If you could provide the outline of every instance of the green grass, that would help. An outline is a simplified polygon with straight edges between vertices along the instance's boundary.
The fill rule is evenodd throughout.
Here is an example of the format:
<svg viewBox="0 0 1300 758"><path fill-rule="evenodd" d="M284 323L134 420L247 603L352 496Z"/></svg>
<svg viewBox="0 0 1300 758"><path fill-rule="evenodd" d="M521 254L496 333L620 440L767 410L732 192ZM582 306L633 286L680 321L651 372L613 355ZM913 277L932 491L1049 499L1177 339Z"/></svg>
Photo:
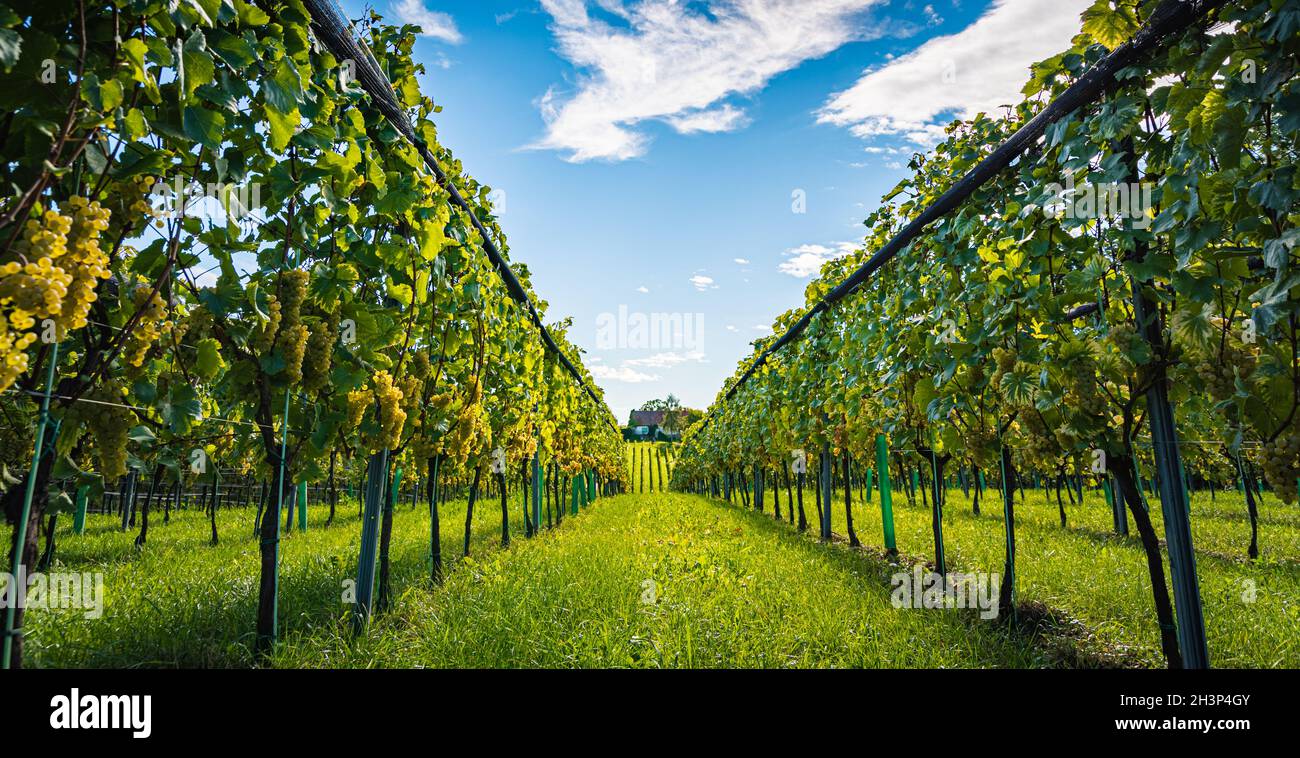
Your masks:
<svg viewBox="0 0 1300 758"><path fill-rule="evenodd" d="M1028 644L958 612L897 610L892 607L882 565L841 548L830 549L791 535L764 517L693 496L666 494L609 498L554 533L464 567L440 591L412 590L403 595L394 612L376 621L366 639L352 642L341 624L292 637L275 658L277 666L722 667L961 667L1042 665L1046 657Z"/></svg>
<svg viewBox="0 0 1300 758"><path fill-rule="evenodd" d="M344 581L354 577L360 527L354 501L341 504L335 525L324 528L325 509L312 507L307 534L289 533L283 542L280 592L281 644L272 663L277 666L645 666L909 666L913 667L1046 666L1063 660L1049 646L963 612L896 610L889 605L889 575L898 568L839 544L823 545L772 519L769 488L767 516L702 497L665 493L607 498L536 540L523 539L518 496L511 497L512 547L499 549L500 501L479 500L474 521L473 560L459 561L465 501L444 504L443 556L454 562L442 587L428 580L428 519L425 507L397 506L392 547L394 606L358 641L349 634L350 606L343 602ZM105 616L91 621L76 611L30 611L27 618L29 666L250 666L258 555L248 508L220 512L221 546L207 546L207 521L200 512L178 512L166 527L156 520L146 549L137 552L111 516L92 516L87 535L71 535L65 519L59 529L58 569L105 573ZM1244 559L1249 527L1238 495L1197 496L1193 500L1193 525L1212 662L1215 666L1300 667L1300 510L1269 498L1261 509L1260 560ZM1087 647L1119 652L1125 661L1162 665L1143 552L1135 539L1111 535L1109 510L1096 492L1081 506L1067 506L1069 528L1060 528L1055 507L1039 489L1017 508L1020 599L1058 608L1088 627ZM1003 543L1000 502L986 499L983 516L974 516L961 490L952 490L945 514L946 549L951 570L1001 572ZM929 510L895 489L897 544L905 555L928 556L933 552ZM878 497L865 508L855 495L855 527L865 545L881 545ZM845 534L842 492L835 493L834 529ZM811 523L817 516L810 488L804 500ZM1249 582L1254 582L1255 602L1242 601Z"/></svg>
<svg viewBox="0 0 1300 758"><path fill-rule="evenodd" d="M69 518L59 520L55 570L103 572L105 609L101 619L86 619L80 610L30 610L27 615L27 665L59 667L239 667L252 665L258 574L258 541L252 534L253 508L232 508L218 512L220 546L210 547L207 516L193 510L174 513L170 524L162 525L160 513L151 514L150 541L142 551L133 549L134 530L122 533L118 517L89 515L86 535L71 534ZM351 606L343 604L344 580L355 579L361 525L355 500L344 498L333 526L324 527L328 508L311 506L307 533L287 532L282 540L279 604L281 628L299 634L346 619ZM391 552L394 591L429 584L429 514L424 503L396 506ZM480 498L475 507L471 545L474 556L496 550L500 543L500 499ZM466 499L445 502L440 510L442 551L445 564L458 560L462 552ZM524 540L522 506L517 493L510 498L511 539Z"/></svg>
<svg viewBox="0 0 1300 758"><path fill-rule="evenodd" d="M375 620L365 638L352 640L340 583L354 574L359 523L354 508L342 508L334 527L322 528L324 513L313 513L307 534L294 534L284 541L280 615L285 631L273 663L277 666L641 666L909 666L920 667L1039 666L1052 660L1030 644L964 612L895 610L890 604L886 566L837 546L828 549L758 515L694 496L664 494L608 498L536 540L517 539L507 552L495 548L500 508L476 508L474 559L457 563L441 587L429 586L427 572L427 514L399 507L394 530L395 607ZM132 535L112 528L108 517L95 517L87 535L60 534L60 569L105 571L107 602L103 619L88 620L73 612L32 611L29 616L29 666L250 666L257 558L246 509L223 512L223 545L206 546L206 523L198 512L177 513L169 525L152 530L150 544L138 554L130 546ZM463 504L447 507L444 550L458 556L456 513L463 514Z"/></svg>
<svg viewBox="0 0 1300 758"><path fill-rule="evenodd" d="M676 454L676 443L656 442L637 442L625 444L625 455L629 476L627 489L629 493L640 493L663 492L668 490ZM656 450L659 456L656 461Z"/></svg>
<svg viewBox="0 0 1300 758"><path fill-rule="evenodd" d="M1090 628L1097 644L1154 667L1163 664L1145 555L1130 521L1131 537L1113 534L1110 511L1101 492L1086 491L1084 506L1071 505L1065 495L1068 527L1061 529L1054 492L1049 503L1043 489L1027 491L1024 505L1017 496L1017 564L1019 601L1036 601L1065 612ZM1246 558L1250 527L1242 495L1219 492L1214 500L1203 491L1192 497L1192 526L1211 662L1216 667L1300 667L1300 508L1285 505L1268 494L1260 509L1260 558L1252 563ZM944 516L945 551L950 571L1002 572L1004 557L1004 529L1000 493L990 488L982 502L983 516L973 516L970 502L959 488L949 491ZM909 503L904 487L893 489L897 547L906 554L930 558L934 553L930 509L918 499ZM878 492L865 508L854 490L854 528L864 544L878 547L883 543ZM835 491L832 528L841 535L847 532L842 490ZM817 530L814 493L808 486L804 501L812 530ZM1156 533L1164 538L1159 499L1149 500ZM781 490L782 512L788 512L785 490ZM765 505L771 513L770 487Z"/></svg>

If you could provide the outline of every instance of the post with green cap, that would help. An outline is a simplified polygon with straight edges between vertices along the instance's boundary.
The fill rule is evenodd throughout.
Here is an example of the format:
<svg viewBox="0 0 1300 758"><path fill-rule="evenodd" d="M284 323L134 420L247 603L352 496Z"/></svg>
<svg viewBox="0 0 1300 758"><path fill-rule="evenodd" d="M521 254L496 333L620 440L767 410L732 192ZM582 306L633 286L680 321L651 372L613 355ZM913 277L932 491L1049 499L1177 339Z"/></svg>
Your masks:
<svg viewBox="0 0 1300 758"><path fill-rule="evenodd" d="M892 496L888 465L888 446L886 436L882 433L876 436L876 466L879 476L879 487L881 511L885 548L890 555L896 555L898 551L896 547L894 523L892 511Z"/></svg>

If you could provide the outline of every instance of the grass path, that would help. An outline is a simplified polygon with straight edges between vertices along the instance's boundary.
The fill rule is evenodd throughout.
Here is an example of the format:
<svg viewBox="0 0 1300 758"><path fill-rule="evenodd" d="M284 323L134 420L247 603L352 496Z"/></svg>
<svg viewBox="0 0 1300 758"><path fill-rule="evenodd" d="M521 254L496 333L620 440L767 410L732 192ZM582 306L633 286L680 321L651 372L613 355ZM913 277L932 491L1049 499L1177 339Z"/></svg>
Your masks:
<svg viewBox="0 0 1300 758"><path fill-rule="evenodd" d="M355 576L360 529L354 502L341 504L336 524L325 529L323 508L311 508L309 532L288 534L283 542L280 613L283 635L275 666L1042 666L1061 660L1050 649L964 613L898 610L889 605L889 575L899 569L840 545L826 546L771 517L765 515L698 496L662 493L607 498L538 540L523 539L519 503L511 500L512 547L501 551L499 500L480 501L473 522L473 559L460 560L465 500L446 502L442 513L444 557L451 563L444 586L432 587L428 579L428 516L423 506L396 510L392 551L394 608L375 622L365 640L351 640L344 583ZM171 525L155 524L145 550L132 549L133 533L118 530L112 517L93 516L86 536L59 529L58 570L104 572L107 604L102 619L86 619L77 611L32 610L27 618L30 666L250 666L257 575L256 540L251 533L252 510L234 509L220 512L221 546L207 546L207 520L197 512L174 513ZM1037 490L1017 509L1020 600L1059 610L1086 626L1082 647L1134 663L1161 666L1149 584L1137 540L1109 534L1109 510L1092 492L1084 506L1067 506L1070 528L1060 528L1055 507ZM1213 665L1249 667L1300 667L1300 521L1294 509L1269 502L1261 512L1261 560L1245 561L1243 509L1222 494L1215 503L1199 496L1192 505L1198 564ZM950 493L944 521L948 560L953 571L1001 572L1003 526L997 500L986 501L984 515L975 517L958 489ZM897 543L906 556L931 555L930 510L895 491ZM866 546L880 543L879 504L862 505L855 495L855 527ZM835 493L834 529L846 534L841 492ZM812 492L804 506L815 524Z"/></svg>
<svg viewBox="0 0 1300 758"><path fill-rule="evenodd" d="M691 495L661 494L609 497L536 540L517 535L508 551L497 547L500 510L494 502L475 507L473 559L457 561L441 588L428 584L427 515L422 509L397 508L393 544L394 608L376 619L364 640L349 636L349 608L341 599L341 583L354 576L359 530L355 507L341 507L337 523L324 529L321 508L313 509L309 530L284 540L280 613L284 634L273 665L313 667L731 666L1014 667L1049 665L1048 655L965 612L894 610L885 566L840 547L821 546L760 515ZM60 533L59 569L104 571L107 601L102 619L84 619L78 611L32 611L29 617L30 666L249 666L256 586L256 541L251 534L248 509L221 513L223 541L218 548L206 545L206 520L197 512L182 512L151 531L149 546L137 553L130 546L133 535L113 528L108 517L94 517L87 536ZM447 504L443 516L444 553L458 557L464 501Z"/></svg>
<svg viewBox="0 0 1300 758"><path fill-rule="evenodd" d="M1010 638L992 624L978 622L965 613L893 609L884 566L838 546L829 548L790 533L766 517L694 496L661 494L607 498L557 532L463 567L439 591L412 590L403 595L393 613L376 621L366 639L352 644L340 625L295 636L278 652L277 666L696 667L969 667L1045 665L1047 658L1023 640Z"/></svg>

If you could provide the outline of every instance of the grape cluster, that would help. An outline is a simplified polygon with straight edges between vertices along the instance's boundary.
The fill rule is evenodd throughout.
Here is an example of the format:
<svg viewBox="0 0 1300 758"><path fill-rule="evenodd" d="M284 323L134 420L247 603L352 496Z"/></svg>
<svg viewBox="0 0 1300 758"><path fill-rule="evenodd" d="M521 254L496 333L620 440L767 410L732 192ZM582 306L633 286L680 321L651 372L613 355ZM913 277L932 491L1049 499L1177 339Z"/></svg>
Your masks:
<svg viewBox="0 0 1300 758"><path fill-rule="evenodd" d="M1002 380L1005 374L1012 371L1017 361L1017 356L1015 352L1006 348L998 347L993 349L993 356L996 366L996 368L991 378L991 385L996 391L1000 388Z"/></svg>
<svg viewBox="0 0 1300 758"><path fill-rule="evenodd" d="M278 332L281 320L281 304L275 295L269 295L267 308L268 312L268 319L259 329L255 330L251 340L251 344L255 352L263 354L269 352L273 346Z"/></svg>
<svg viewBox="0 0 1300 758"><path fill-rule="evenodd" d="M302 363L302 374L304 387L311 392L321 389L329 380L334 347L337 337L339 320L338 313L326 315L311 331L305 347L305 353Z"/></svg>
<svg viewBox="0 0 1300 758"><path fill-rule="evenodd" d="M380 436L376 441L378 449L394 449L399 446L402 432L406 417L406 412L401 406L403 391L396 386L391 375L386 371L379 371L374 378L374 396L379 405Z"/></svg>
<svg viewBox="0 0 1300 758"><path fill-rule="evenodd" d="M28 366L26 351L37 338L36 330L46 318L53 322L55 340L63 341L69 330L84 328L100 280L111 277L108 256L100 249L99 236L109 225L110 211L76 195L66 202L63 214L51 208L25 222L21 238L14 243L12 251L18 258L0 265L0 392L8 388Z"/></svg>
<svg viewBox="0 0 1300 758"><path fill-rule="evenodd" d="M1137 331L1133 325L1127 322L1123 322L1110 325L1108 330L1107 339L1122 353L1126 355L1132 351L1135 340L1140 339Z"/></svg>
<svg viewBox="0 0 1300 758"><path fill-rule="evenodd" d="M1064 403L1067 408L1077 409L1087 416L1094 419L1105 416L1108 407L1106 397L1100 392L1097 377L1097 367L1095 359L1089 356L1078 359L1071 367L1066 383Z"/></svg>
<svg viewBox="0 0 1300 758"><path fill-rule="evenodd" d="M458 412L446 444L447 455L459 465L464 466L472 452L476 449L480 451L490 448L492 441L492 432L486 420L482 403L482 388L476 376L469 379L472 388L469 399Z"/></svg>
<svg viewBox="0 0 1300 758"><path fill-rule="evenodd" d="M146 224L151 220L158 227L162 226L161 212L152 205L149 199L156 181L155 177L149 176L137 175L121 185L120 189L121 207L127 211L124 217L128 220L140 217L147 217Z"/></svg>
<svg viewBox="0 0 1300 758"><path fill-rule="evenodd" d="M372 400L372 395L366 387L347 392L346 427L347 431L354 431L359 427Z"/></svg>
<svg viewBox="0 0 1300 758"><path fill-rule="evenodd" d="M1023 435L1024 442L1020 449L1026 460L1041 466L1045 466L1055 459L1056 453L1056 443L1049 430L1038 414L1029 409L1019 415L1018 422Z"/></svg>
<svg viewBox="0 0 1300 758"><path fill-rule="evenodd" d="M84 399L91 402L75 402L64 413L64 425L84 425L89 431L98 465L98 472L106 482L127 474L127 452L128 434L135 421L135 415L129 408L123 407L125 390L117 379L109 379L85 394Z"/></svg>
<svg viewBox="0 0 1300 758"><path fill-rule="evenodd" d="M138 284L131 293L132 306L140 315L135 327L128 334L124 342L122 356L128 367L138 369L143 366L150 350L161 340L165 327L169 328L167 321L167 305L157 292L147 285Z"/></svg>
<svg viewBox="0 0 1300 758"><path fill-rule="evenodd" d="M1224 347L1220 356L1216 359L1212 356L1198 364L1195 369L1197 376L1201 380L1213 399L1217 401L1224 401L1234 396L1236 392L1236 377L1240 376L1244 380L1248 379L1255 370L1256 360L1255 354L1245 347L1229 344Z"/></svg>
<svg viewBox="0 0 1300 758"><path fill-rule="evenodd" d="M302 306L306 298L308 272L303 270L288 270L280 274L279 329L273 344L281 347L285 365L284 373L286 381L290 384L296 384L302 380L302 368L310 332L302 320Z"/></svg>
<svg viewBox="0 0 1300 758"><path fill-rule="evenodd" d="M1294 504L1297 500L1297 479L1300 475L1300 431L1292 428L1277 436L1273 441L1265 443L1263 447L1263 467L1265 478L1269 485L1286 504Z"/></svg>

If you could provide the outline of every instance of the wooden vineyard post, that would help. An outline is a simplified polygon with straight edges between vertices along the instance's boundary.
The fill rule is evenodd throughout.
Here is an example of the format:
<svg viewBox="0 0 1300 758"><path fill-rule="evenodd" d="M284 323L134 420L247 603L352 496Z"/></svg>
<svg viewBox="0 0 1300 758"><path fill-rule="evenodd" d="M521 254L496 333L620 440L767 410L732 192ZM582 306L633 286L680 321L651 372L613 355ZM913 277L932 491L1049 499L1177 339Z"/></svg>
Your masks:
<svg viewBox="0 0 1300 758"><path fill-rule="evenodd" d="M1130 274L1134 323L1155 357L1150 366L1150 385L1146 394L1147 408L1164 523L1167 552L1169 557L1178 639L1183 667L1191 669L1209 668L1209 656L1190 525L1188 496L1183 486L1183 471L1172 406L1169 401L1166 364L1162 356L1164 341L1164 325L1160 311L1148 297L1138 276ZM1138 156L1131 137L1120 142L1119 151L1127 160L1130 186L1136 186L1141 179ZM1134 246L1131 262L1141 264L1148 253L1148 243L1139 239Z"/></svg>
<svg viewBox="0 0 1300 758"><path fill-rule="evenodd" d="M358 569L355 591L353 626L354 633L360 633L368 622L373 600L380 519L386 487L388 464L388 450L383 450L371 455L368 466L364 496L364 507Z"/></svg>
<svg viewBox="0 0 1300 758"><path fill-rule="evenodd" d="M434 454L431 467L429 482L430 538L430 566L432 581L436 584L441 580L441 554L439 512L438 514L440 492L439 487L439 476L442 453Z"/></svg>
<svg viewBox="0 0 1300 758"><path fill-rule="evenodd" d="M933 533L935 545L935 556L937 571L940 575L946 577L946 561L942 523L942 501L944 482L939 471L937 461L937 455L934 448L933 434L931 434L930 445L930 454L932 470L932 495L931 500Z"/></svg>
<svg viewBox="0 0 1300 758"><path fill-rule="evenodd" d="M886 437L883 433L876 436L876 468L879 473L879 487L884 543L885 548L890 555L896 555L898 551L896 547L894 523L892 512L892 497L888 465L888 446Z"/></svg>
<svg viewBox="0 0 1300 758"><path fill-rule="evenodd" d="M89 490L89 485L81 485L77 490L76 497L73 528L73 533L79 535L84 534Z"/></svg>
<svg viewBox="0 0 1300 758"><path fill-rule="evenodd" d="M1015 597L1016 593L1016 574L1015 570L1016 556L1015 524L1014 515L1014 487L1009 477L1013 471L1009 449L1000 441L1000 461L1004 514L1005 560L999 603L1000 609L1008 609L1014 621L1016 613Z"/></svg>
<svg viewBox="0 0 1300 758"><path fill-rule="evenodd" d="M1147 392L1147 407L1151 428L1173 590L1178 636L1184 667L1191 669L1209 669L1209 656L1190 525L1188 497L1182 482L1182 467L1174 423L1174 414L1168 398L1168 386L1164 364L1157 361L1154 365L1155 375ZM1154 347L1162 342L1159 315L1142 292L1140 282L1133 281L1135 322L1142 326L1148 341Z"/></svg>
<svg viewBox="0 0 1300 758"><path fill-rule="evenodd" d="M1110 477L1105 477L1102 482L1103 491L1108 505L1112 510L1112 520L1115 533L1122 536L1127 536L1129 532L1126 509L1121 498L1117 496Z"/></svg>
<svg viewBox="0 0 1300 758"><path fill-rule="evenodd" d="M298 509L298 532L305 532L307 529L307 482L299 482L298 489L297 505Z"/></svg>
<svg viewBox="0 0 1300 758"><path fill-rule="evenodd" d="M761 466L757 463L753 465L754 506L755 510L762 512L764 509L764 493L763 472Z"/></svg>
<svg viewBox="0 0 1300 758"><path fill-rule="evenodd" d="M541 506L543 482L542 469L540 463L540 449L536 449L532 459L531 491L533 520L533 534L539 533L540 528Z"/></svg>
<svg viewBox="0 0 1300 758"><path fill-rule="evenodd" d="M832 513L831 503L832 493L832 459L829 442L824 442L819 463L820 467L819 471L820 477L819 486L821 487L823 507L822 512L821 537L822 541L830 541L832 533L832 523L831 519Z"/></svg>

